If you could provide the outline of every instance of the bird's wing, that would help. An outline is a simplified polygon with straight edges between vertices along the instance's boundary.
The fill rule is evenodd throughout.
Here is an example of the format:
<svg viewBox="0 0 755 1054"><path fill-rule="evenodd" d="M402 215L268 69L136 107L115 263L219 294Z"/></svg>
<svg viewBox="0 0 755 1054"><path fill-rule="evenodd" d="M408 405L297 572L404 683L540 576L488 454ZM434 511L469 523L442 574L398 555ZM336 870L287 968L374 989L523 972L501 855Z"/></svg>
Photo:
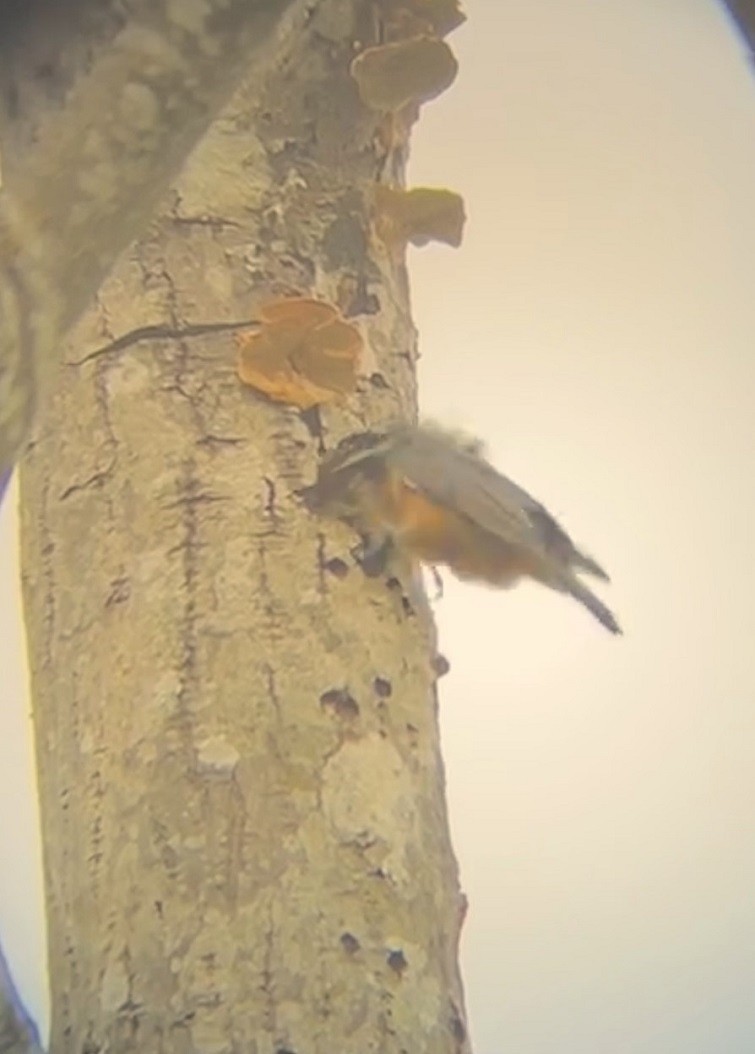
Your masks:
<svg viewBox="0 0 755 1054"><path fill-rule="evenodd" d="M407 480L434 500L471 520L479 527L511 544L530 546L537 541L541 545L538 526L532 515L538 511L547 516L544 509L522 489L502 475L475 453L416 431L395 446L392 456L393 464Z"/></svg>
<svg viewBox="0 0 755 1054"><path fill-rule="evenodd" d="M606 580L608 576L596 561L578 550L569 536L542 504L516 483L500 473L470 445L463 446L441 432L419 429L408 429L396 437L392 455L395 466L412 483L437 502L468 518L480 528L511 545L518 546L541 555L548 554L562 564L578 568Z"/></svg>

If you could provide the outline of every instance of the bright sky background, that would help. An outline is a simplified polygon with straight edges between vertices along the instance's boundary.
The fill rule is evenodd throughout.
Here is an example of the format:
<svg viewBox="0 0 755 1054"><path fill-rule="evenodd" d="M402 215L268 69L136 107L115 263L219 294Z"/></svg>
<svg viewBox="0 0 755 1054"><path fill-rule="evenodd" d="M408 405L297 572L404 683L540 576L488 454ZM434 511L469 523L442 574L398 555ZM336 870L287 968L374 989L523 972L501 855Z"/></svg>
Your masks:
<svg viewBox="0 0 755 1054"><path fill-rule="evenodd" d="M614 576L604 593L625 626L625 638L613 639L576 604L532 586L498 594L449 581L437 610L443 650L453 664L442 691L443 736L455 842L470 906L462 951L475 1054L753 1054L755 1047L755 558L755 99L755 72L715 0L465 0L470 22L450 39L463 65L455 87L426 107L414 138L412 183L449 186L464 193L469 219L462 249L429 248L411 254L415 315L421 333L423 410L483 435L497 464L550 507ZM40 891L20 627L13 617L15 558L8 503L1 529L0 846L0 919L3 941L34 1014L43 1013Z"/></svg>

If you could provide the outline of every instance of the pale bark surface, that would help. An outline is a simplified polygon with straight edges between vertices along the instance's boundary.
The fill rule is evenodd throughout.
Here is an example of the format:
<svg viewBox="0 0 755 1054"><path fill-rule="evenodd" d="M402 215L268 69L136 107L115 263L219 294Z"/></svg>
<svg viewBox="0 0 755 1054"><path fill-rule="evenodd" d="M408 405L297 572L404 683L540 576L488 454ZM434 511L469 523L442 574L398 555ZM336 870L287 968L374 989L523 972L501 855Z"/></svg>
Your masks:
<svg viewBox="0 0 755 1054"><path fill-rule="evenodd" d="M312 518L294 492L312 481L320 447L382 418L414 414L416 341L409 315L406 271L369 236L365 195L383 171L402 168L402 157L384 155L375 117L362 108L348 70L355 42L375 42L374 6L353 0L322 0L299 39L280 44L272 75L252 81L209 132L145 237L126 254L66 349L67 366L22 470L23 563L45 853L55 1054L138 1051L153 1054L458 1054L469 1051L456 955L463 908L448 831L437 721L433 628L426 605L411 603L408 568L392 568L393 579L367 579L350 553L352 532ZM305 416L257 397L237 381L232 335L224 332L108 344L127 332L157 323L170 331L253 316L260 302L284 293L316 294L338 304L361 328L369 347L359 392L343 408Z"/></svg>
<svg viewBox="0 0 755 1054"><path fill-rule="evenodd" d="M139 233L186 156L243 75L262 61L274 32L285 35L308 16L304 0L107 0L99 4L89 0L5 0L0 6L0 148L2 152L3 188L0 192L0 483L21 449L42 396L55 380L62 336L90 302L116 257Z"/></svg>

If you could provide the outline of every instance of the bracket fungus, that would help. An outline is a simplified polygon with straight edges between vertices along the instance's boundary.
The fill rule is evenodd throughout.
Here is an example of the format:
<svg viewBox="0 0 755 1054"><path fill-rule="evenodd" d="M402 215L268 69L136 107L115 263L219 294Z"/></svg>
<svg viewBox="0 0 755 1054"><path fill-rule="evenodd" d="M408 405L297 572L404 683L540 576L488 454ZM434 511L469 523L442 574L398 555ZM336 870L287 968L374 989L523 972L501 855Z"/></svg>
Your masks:
<svg viewBox="0 0 755 1054"><path fill-rule="evenodd" d="M358 361L363 347L363 340L356 326L344 320L336 307L326 302L308 298L286 298L268 303L259 312L260 331L240 334L236 339L239 351L238 374L243 383L261 392L274 401L289 403L301 409L309 409L317 405L334 401L354 390L356 385Z"/></svg>
<svg viewBox="0 0 755 1054"><path fill-rule="evenodd" d="M403 246L407 241L417 246L423 246L432 241L439 241L457 248L461 243L465 220L464 201L460 195L450 190L438 188L415 188L408 190L379 185L375 189L375 222L377 232L387 244Z"/></svg>
<svg viewBox="0 0 755 1054"><path fill-rule="evenodd" d="M386 20L391 26L404 31L404 35L421 33L444 37L466 21L466 17L460 7L459 0L382 0L381 4Z"/></svg>
<svg viewBox="0 0 755 1054"><path fill-rule="evenodd" d="M451 85L458 71L458 63L448 45L442 40L429 36L419 37L367 48L352 61L350 71L358 86L362 102L372 110L395 112L410 103L422 103L434 98Z"/></svg>

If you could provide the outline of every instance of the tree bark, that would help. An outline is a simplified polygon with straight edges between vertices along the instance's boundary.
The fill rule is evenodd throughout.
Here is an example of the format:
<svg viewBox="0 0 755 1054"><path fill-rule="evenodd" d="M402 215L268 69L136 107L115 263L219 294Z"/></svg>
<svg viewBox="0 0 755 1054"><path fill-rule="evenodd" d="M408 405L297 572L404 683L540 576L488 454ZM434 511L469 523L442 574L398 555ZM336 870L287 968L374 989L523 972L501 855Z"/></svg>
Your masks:
<svg viewBox="0 0 755 1054"><path fill-rule="evenodd" d="M142 229L187 155L247 69L264 59L264 48L276 29L281 34L308 17L305 0L209 0L183 4L168 0L6 0L0 7L0 148L2 152L3 188L0 197L0 489L24 443L39 402L56 377L62 336L90 302L115 259Z"/></svg>
<svg viewBox="0 0 755 1054"><path fill-rule="evenodd" d="M373 236L369 221L370 191L386 171L401 172L404 149L378 133L382 118L365 111L348 71L355 48L379 39L373 5L362 0L322 0L299 35L280 40L266 68L238 93L194 154L145 237L124 256L64 351L67 365L22 468L22 561L41 797L52 987L52 1051L170 1054L460 1054L469 1050L456 952L463 910L447 823L437 718L434 630L407 566L391 567L388 578L367 579L349 551L356 540L344 526L323 524L308 513L295 492L313 480L318 454L349 432L415 412L415 334L410 320L405 266ZM304 413L260 398L237 381L232 335L190 328L248 318L271 296L316 295L339 306L360 328L369 347L358 392L342 407Z"/></svg>

